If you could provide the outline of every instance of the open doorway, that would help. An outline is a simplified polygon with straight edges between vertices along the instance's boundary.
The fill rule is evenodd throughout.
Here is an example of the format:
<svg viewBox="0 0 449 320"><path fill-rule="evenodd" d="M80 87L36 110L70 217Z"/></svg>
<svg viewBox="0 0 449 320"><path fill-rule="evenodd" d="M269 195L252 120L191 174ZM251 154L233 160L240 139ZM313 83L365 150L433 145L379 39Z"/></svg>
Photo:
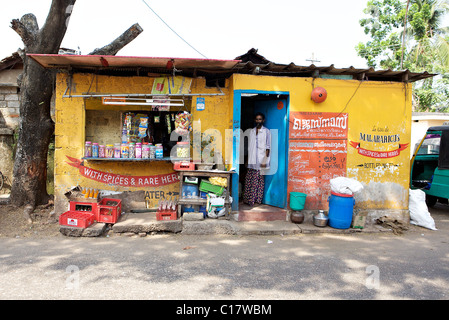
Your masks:
<svg viewBox="0 0 449 320"><path fill-rule="evenodd" d="M235 145L234 150L237 154L233 156L241 160L234 159L234 167L238 173L233 179L233 199L238 199L238 203L235 203L233 210L243 211L258 211L266 213L276 211L282 211L286 208L287 202L287 149L289 93L281 92L261 92L257 91L245 92L234 92L234 129L241 129L240 133L234 141ZM265 118L264 126L270 130L271 135L270 168L264 177L264 187L262 203L251 207L243 203L243 195L245 188L245 178L248 171L247 165L248 161L249 130L255 127L254 117L257 112L264 114Z"/></svg>

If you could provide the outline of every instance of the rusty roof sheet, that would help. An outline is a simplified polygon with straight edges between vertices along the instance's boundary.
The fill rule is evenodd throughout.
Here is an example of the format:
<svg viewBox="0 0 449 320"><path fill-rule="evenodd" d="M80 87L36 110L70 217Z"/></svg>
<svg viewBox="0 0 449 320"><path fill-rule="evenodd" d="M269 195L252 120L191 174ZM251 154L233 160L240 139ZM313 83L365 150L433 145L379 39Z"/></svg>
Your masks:
<svg viewBox="0 0 449 320"><path fill-rule="evenodd" d="M11 56L6 57L0 61L0 71L6 69L10 69L14 68L21 67L23 62L18 52L15 52L11 54Z"/></svg>
<svg viewBox="0 0 449 320"><path fill-rule="evenodd" d="M214 78L226 78L235 73L298 77L330 77L359 80L378 81L411 82L422 80L437 75L426 72L417 73L406 70L395 71L391 70L375 70L371 68L355 68L351 66L347 68L336 68L332 65L328 66L316 66L312 64L308 66L301 66L293 63L287 64L280 64L272 62L262 56L253 48L243 55L239 56L232 60L186 58L156 57L114 56L88 55L33 54L27 54L45 68L70 69L77 70L100 70L104 72L116 73L142 71L160 73L171 73L174 69L179 75L192 76L202 75Z"/></svg>
<svg viewBox="0 0 449 320"><path fill-rule="evenodd" d="M319 77L323 75L334 76L348 76L356 80L387 81L412 82L425 79L437 75L426 72L420 73L412 72L408 70L394 71L390 69L386 70L376 70L372 68L355 68L351 66L347 68L335 68L334 65L326 66L316 66L312 64L308 66L301 66L293 63L287 64L278 64L270 61L258 54L256 49L252 48L245 54L234 58L242 61L236 67L239 73L245 73L265 75L308 77Z"/></svg>
<svg viewBox="0 0 449 320"><path fill-rule="evenodd" d="M45 68L90 67L109 68L134 68L138 67L155 68L166 68L171 70L173 66L177 69L181 70L184 68L189 69L196 68L213 70L218 69L228 70L233 68L239 61L233 60L204 59L188 58L158 57L124 56L85 55L55 54L27 54Z"/></svg>

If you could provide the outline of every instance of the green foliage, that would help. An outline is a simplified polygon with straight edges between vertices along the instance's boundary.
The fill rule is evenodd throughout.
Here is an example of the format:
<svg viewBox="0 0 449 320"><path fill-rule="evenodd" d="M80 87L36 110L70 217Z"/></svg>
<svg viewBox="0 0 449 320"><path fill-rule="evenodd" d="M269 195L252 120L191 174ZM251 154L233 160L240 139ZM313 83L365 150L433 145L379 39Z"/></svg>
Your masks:
<svg viewBox="0 0 449 320"><path fill-rule="evenodd" d="M449 11L449 0L411 0L407 11L407 0L368 0L364 13L368 16L360 20L360 24L366 34L370 36L370 40L365 43L359 43L355 48L358 54L367 61L368 66L375 68L379 67L383 69L407 69L413 72L420 72L439 73L439 77L424 80L414 84L414 94L415 110L420 111L447 111L448 107L444 104L448 101L449 93L447 87L449 83L449 39L448 34L449 28L440 26L442 19ZM407 25L404 29L404 24L407 12ZM405 43L403 47L404 32L405 31Z"/></svg>

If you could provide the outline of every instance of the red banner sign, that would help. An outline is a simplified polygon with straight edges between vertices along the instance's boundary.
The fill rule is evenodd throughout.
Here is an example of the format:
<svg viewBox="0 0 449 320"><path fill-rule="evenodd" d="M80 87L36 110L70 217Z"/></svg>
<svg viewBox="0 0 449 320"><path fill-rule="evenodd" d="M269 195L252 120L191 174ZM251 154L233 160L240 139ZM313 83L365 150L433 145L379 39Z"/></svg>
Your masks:
<svg viewBox="0 0 449 320"><path fill-rule="evenodd" d="M89 168L84 166L84 164L81 160L66 156L71 162L66 162L72 166L78 168L80 173L83 177L103 183L108 184L124 187L157 187L171 184L179 181L178 174L175 172L164 174L152 176L136 176L115 174L101 171L95 169Z"/></svg>
<svg viewBox="0 0 449 320"><path fill-rule="evenodd" d="M358 150L358 153L361 155L373 158L390 158L394 157L399 156L400 152L404 150L408 147L408 143L406 144L399 144L399 148L395 150L389 151L374 151L366 149L360 147L360 143L352 141L350 141L350 145Z"/></svg>

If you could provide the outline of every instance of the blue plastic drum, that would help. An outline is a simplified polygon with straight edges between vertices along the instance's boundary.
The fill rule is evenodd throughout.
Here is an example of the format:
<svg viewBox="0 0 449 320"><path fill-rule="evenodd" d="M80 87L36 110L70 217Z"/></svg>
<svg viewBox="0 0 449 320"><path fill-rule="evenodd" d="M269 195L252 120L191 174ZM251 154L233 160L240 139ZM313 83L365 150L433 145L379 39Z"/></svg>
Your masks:
<svg viewBox="0 0 449 320"><path fill-rule="evenodd" d="M353 215L353 210L355 201L352 195L341 194L333 192L331 192L331 195L328 200L329 201L328 224L330 227L338 229L347 229L351 226Z"/></svg>

